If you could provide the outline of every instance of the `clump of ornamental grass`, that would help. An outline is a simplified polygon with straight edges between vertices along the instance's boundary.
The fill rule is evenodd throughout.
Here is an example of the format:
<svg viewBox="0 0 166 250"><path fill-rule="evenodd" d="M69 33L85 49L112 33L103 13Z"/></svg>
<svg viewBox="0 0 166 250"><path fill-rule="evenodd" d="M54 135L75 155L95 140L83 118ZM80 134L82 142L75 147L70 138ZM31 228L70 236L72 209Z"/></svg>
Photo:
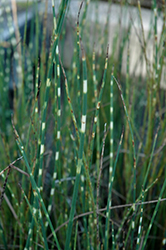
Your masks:
<svg viewBox="0 0 166 250"><path fill-rule="evenodd" d="M125 34L119 35L122 26L120 22L113 40L112 50L108 44L109 13L104 31L99 28L97 14L95 19L94 28L99 35L97 41L95 36L88 40L92 24L88 22L87 16L89 1L80 3L77 13L76 23L72 32L74 45L72 61L70 67L66 68L63 53L66 49L65 36L67 32L69 4L68 0L63 0L59 6L57 16L55 12L54 0L52 3L52 28L49 40L47 34L47 21L48 17L47 8L48 1L45 2L45 12L42 19L38 10L39 5L37 1L26 6L26 18L23 35L20 40L20 32L17 21L17 6L15 2L9 7L0 6L2 15L1 22L6 21L10 34L10 40L0 42L0 115L1 119L0 128L1 137L0 144L1 163L0 174L0 212L0 249L121 249L162 249L165 243L165 190L166 182L164 168L166 159L164 154L165 142L165 91L160 89L161 76L164 64L165 47L161 46L165 35L165 24L159 38L157 31L157 21L158 15L156 1L154 0L152 12L154 21L149 34L153 34L154 46L154 57L153 72L149 71L149 62L147 56L147 42L144 33L140 2L138 0L138 15L142 34L140 35L142 50L140 58L145 58L147 69L146 79L130 75L130 26ZM122 60L127 45L126 75L121 74ZM28 23L28 12L33 6L33 18ZM163 1L162 15L164 24L166 7ZM11 15L15 26L15 34L13 30ZM130 7L124 3L126 10ZM97 53L99 46L101 53ZM96 11L99 6L96 2ZM110 48L113 53L109 54Z"/></svg>

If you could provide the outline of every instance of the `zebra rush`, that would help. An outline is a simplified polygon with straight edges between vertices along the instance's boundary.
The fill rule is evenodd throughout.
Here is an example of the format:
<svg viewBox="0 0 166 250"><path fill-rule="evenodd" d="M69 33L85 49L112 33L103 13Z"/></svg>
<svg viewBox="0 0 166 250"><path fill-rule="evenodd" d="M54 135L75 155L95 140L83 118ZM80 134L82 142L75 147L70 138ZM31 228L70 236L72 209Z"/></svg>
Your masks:
<svg viewBox="0 0 166 250"><path fill-rule="evenodd" d="M64 0L58 1L9 1L8 4L3 0L0 6L0 144L1 163L0 168L0 249L16 248L21 249L80 249L133 249L164 249L166 242L165 208L166 194L165 164L166 160L165 151L166 140L165 129L166 124L165 107L165 90L160 88L163 82L166 48L163 44L165 40L165 1L153 0L148 10L142 7L140 1L131 3L124 1L120 3L88 1L81 2ZM145 11L152 18L148 27L144 22ZM133 40L137 47L137 56L133 57ZM150 44L154 45L151 53Z"/></svg>

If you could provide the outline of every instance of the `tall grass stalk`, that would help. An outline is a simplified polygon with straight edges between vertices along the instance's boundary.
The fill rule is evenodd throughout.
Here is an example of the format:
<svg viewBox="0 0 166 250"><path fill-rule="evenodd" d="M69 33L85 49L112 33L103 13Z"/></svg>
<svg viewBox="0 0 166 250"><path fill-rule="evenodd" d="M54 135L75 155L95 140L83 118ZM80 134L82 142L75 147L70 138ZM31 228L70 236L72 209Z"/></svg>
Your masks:
<svg viewBox="0 0 166 250"><path fill-rule="evenodd" d="M56 50L58 44L58 40L60 33L62 25L64 18L65 13L68 1L68 0L64 1L62 1L62 6L59 17L57 21L57 28L55 32L54 37L53 43L52 50L50 53L49 64L48 74L46 82L45 96L44 101L42 118L41 127L41 140L40 151L40 155L39 174L39 184L41 191L42 189L42 184L41 186L42 180L42 170L43 162L44 146L44 142L46 123L46 115L48 102L49 92L51 84L51 80L53 69L53 61L55 56Z"/></svg>
<svg viewBox="0 0 166 250"><path fill-rule="evenodd" d="M143 182L143 187L142 185L143 190L145 190L144 193L145 195L151 187L158 181L158 178L156 179L145 189L145 184L146 184L147 178L149 174L152 161L153 156L156 143L157 139L157 134L159 133L156 133L154 140L153 146L152 149L151 156L149 162L148 169L147 167L146 175ZM116 236L118 238L119 235L121 230L122 230L123 225L131 212L133 208L133 205L127 212L122 222L120 228L119 226L118 232ZM141 198L141 194L142 196L141 192L136 201L137 203ZM137 213L137 210L136 211Z"/></svg>
<svg viewBox="0 0 166 250"><path fill-rule="evenodd" d="M82 16L81 11L83 1L75 11L76 2L65 0L59 2L52 0L52 7L48 0L43 3L37 1L22 3L14 1L8 5L2 0L0 6L0 153L1 157L0 182L0 204L1 208L0 225L0 249L16 248L21 249L41 248L48 249L115 249L122 246L126 249L148 249L163 248L166 223L163 219L165 215L165 177L164 173L166 160L164 152L166 143L165 122L165 90L160 88L160 84L164 82L165 58L166 46L164 46L165 36L165 1L161 7L159 1L153 0L150 15L148 30L145 30L144 13L139 0L137 6L138 20L127 21L131 13L131 4L124 1L116 5L118 18L116 28L112 22L112 11L115 6L109 1L104 23L100 24L100 15L106 3L85 1ZM25 25L21 28L17 22L22 7L25 12ZM133 41L137 43L139 55L134 59ZM109 124L109 139L103 131L104 124ZM123 124L125 124L125 134L118 140ZM4 34L10 35L5 41L1 40ZM107 41L109 41L111 54L108 54ZM53 14L49 14L49 4ZM152 55L148 54L152 45ZM162 28L158 26L163 21ZM20 189L16 183L20 183ZM107 48L106 57L104 52ZM11 124L11 113L13 116Z"/></svg>
<svg viewBox="0 0 166 250"><path fill-rule="evenodd" d="M38 198L39 199L44 212L47 219L52 232L54 237L54 239L57 245L58 249L60 249L59 242L58 242L56 234L55 234L53 226L50 219L47 211L42 198L40 192L40 190L37 185L31 172L31 168L30 167L24 150L24 146L23 146L19 136L15 128L14 123L13 125L13 129L15 134L15 138L20 151L22 156L23 156L25 162L30 178L30 179L32 186L34 194L34 196ZM34 214L37 212L35 209Z"/></svg>
<svg viewBox="0 0 166 250"><path fill-rule="evenodd" d="M94 140L96 132L96 128L98 117L100 106L101 101L104 88L105 84L107 70L108 60L108 51L109 47L107 47L107 52L105 62L104 72L103 76L102 83L100 90L98 99L96 107L95 115L94 120L92 131L91 141L90 145L89 156L89 164L91 167L92 161L92 154L94 146Z"/></svg>
<svg viewBox="0 0 166 250"><path fill-rule="evenodd" d="M72 227L75 209L77 196L78 195L78 191L80 178L81 170L83 162L83 158L84 142L84 137L86 129L86 121L87 103L87 76L86 61L84 49L82 47L82 54L83 72L83 105L82 109L81 128L81 135L79 148L78 155L78 159L76 169L76 178L74 188L73 196L72 201L70 214L69 219L69 224L68 224L66 240L65 245L65 250L67 250L70 243L70 240L72 231Z"/></svg>
<svg viewBox="0 0 166 250"><path fill-rule="evenodd" d="M136 157L135 146L133 132L131 125L130 118L129 118L127 110L123 96L120 84L118 82L114 76L115 83L116 82L119 89L125 112L128 122L129 126L132 139L133 151L133 176L134 174L133 183L133 214L134 212L132 223L132 228L133 232L132 237L132 245L133 243L134 232L135 226L135 210L136 194Z"/></svg>
<svg viewBox="0 0 166 250"><path fill-rule="evenodd" d="M145 240L144 238L142 249L144 249L146 245L148 237L154 221L154 219L157 213L158 209L158 208L160 204L161 199L166 187L166 180L165 180L162 186L162 188L159 195L157 204L156 205L151 219L147 232L146 231Z"/></svg>
<svg viewBox="0 0 166 250"><path fill-rule="evenodd" d="M100 244L99 229L99 217L98 213L99 209L99 203L100 187L100 183L102 171L103 165L104 147L105 148L106 132L106 123L104 126L104 133L103 142L101 156L100 165L100 169L97 181L97 194L96 205L97 221L97 241L98 249L100 249Z"/></svg>
<svg viewBox="0 0 166 250"><path fill-rule="evenodd" d="M110 158L109 175L109 180L108 191L109 193L109 189L112 181L113 171L113 152L114 154L113 149L113 128L114 124L113 119L113 69L112 71L110 85ZM109 229L109 225L107 220L109 220L110 214L110 210L108 209L106 217L107 219L106 218L107 229L106 230L105 230L105 234L106 236L106 231L107 230L107 234L108 235ZM105 249L106 249L108 245L108 236L106 240L106 238L105 237L106 241L105 239L105 246L106 244ZM110 207L111 207L111 199L109 205L106 205ZM112 198L111 197L110 198L108 194L108 200Z"/></svg>
<svg viewBox="0 0 166 250"><path fill-rule="evenodd" d="M95 106L97 105L98 93L97 88L98 84L96 74L96 64L95 60L96 58L95 49L95 45L94 43L93 58L93 62L92 66L93 70L93 80L94 92ZM97 136L96 142L97 146L96 155L96 165L97 175L99 172L100 156L100 127L99 118L97 121L97 125L96 132L97 130L96 138Z"/></svg>
<svg viewBox="0 0 166 250"><path fill-rule="evenodd" d="M114 180L115 172L117 164L118 159L121 146L123 138L123 136L124 132L122 132L118 148L116 158L114 164L111 180L109 187L109 190L107 202L106 220L105 227L105 240L104 249L108 249L109 245L108 246L109 233L109 229L108 231L109 225L109 219L110 213L109 208L110 208L112 203L111 200L111 196L112 188Z"/></svg>
<svg viewBox="0 0 166 250"><path fill-rule="evenodd" d="M143 209L144 195L144 191L142 187L142 202L141 209L140 218L138 230L137 243L136 250L138 250L140 248L141 236L142 225L143 215Z"/></svg>
<svg viewBox="0 0 166 250"><path fill-rule="evenodd" d="M80 32L79 19L80 13L83 3L83 1L80 6L80 7L77 18L77 47L76 45L77 50L76 48L77 54L77 62L76 60L77 66L77 102L78 108L81 102L81 98L80 83ZM79 111L78 114L79 113L78 121L78 125L80 128L81 120L81 116Z"/></svg>

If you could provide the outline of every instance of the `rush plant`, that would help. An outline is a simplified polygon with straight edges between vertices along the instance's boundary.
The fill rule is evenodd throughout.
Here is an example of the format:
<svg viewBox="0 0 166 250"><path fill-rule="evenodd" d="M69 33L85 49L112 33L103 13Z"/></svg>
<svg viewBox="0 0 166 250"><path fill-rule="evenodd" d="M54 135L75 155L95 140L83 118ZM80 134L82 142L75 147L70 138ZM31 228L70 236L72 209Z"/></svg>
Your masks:
<svg viewBox="0 0 166 250"><path fill-rule="evenodd" d="M131 52L130 33L132 28L136 29L132 20L126 30L123 31L121 14L111 44L107 44L109 36L110 14L113 3L109 1L105 28L100 27L100 2L86 0L77 4L74 22L70 10L75 6L73 1L63 0L58 4L52 0L51 6L52 15L47 12L50 1L19 3L12 1L7 6L4 0L0 2L0 40L8 29L8 38L0 41L0 153L1 157L0 170L0 249L94 249L164 249L166 242L166 216L165 203L166 199L165 152L166 139L165 92L161 85L165 64L166 49L164 45L166 32L165 21L166 6L164 0L161 7L153 0L151 11L152 20L147 38L145 34L140 0L135 7L141 32L136 31L141 50L139 60L135 65L134 71L131 75ZM137 65L142 64L143 58L146 66L146 77L137 75ZM148 58L148 44L152 39L154 44L153 63ZM126 13L131 11L129 1L121 1L119 8ZM20 9L25 12L25 23L23 29L18 24ZM93 22L89 20L89 10L91 10L94 5L95 14ZM158 33L158 22L161 18L163 24L161 33ZM66 42L69 32L72 38L71 48ZM123 71L124 57L126 70ZM72 55L68 63L66 58ZM29 13L33 13L30 20Z"/></svg>

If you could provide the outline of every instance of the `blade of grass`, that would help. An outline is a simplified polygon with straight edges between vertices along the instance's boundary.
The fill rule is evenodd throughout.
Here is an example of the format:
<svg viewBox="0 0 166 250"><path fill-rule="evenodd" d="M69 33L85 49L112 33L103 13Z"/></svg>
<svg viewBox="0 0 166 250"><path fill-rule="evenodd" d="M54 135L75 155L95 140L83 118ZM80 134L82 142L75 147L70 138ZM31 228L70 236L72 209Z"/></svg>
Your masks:
<svg viewBox="0 0 166 250"><path fill-rule="evenodd" d="M96 127L99 113L101 100L102 98L104 88L106 79L107 68L108 62L108 50L109 46L108 45L107 50L105 62L104 72L103 76L102 83L99 94L98 100L96 106L95 114L93 123L91 139L89 146L88 153L89 163L87 167L89 168L87 169L91 169L93 153L94 146L94 142L96 130ZM97 227L97 217L96 210L94 210L94 208L93 199L92 202L92 207L94 211L94 219L93 221L95 230ZM97 242L97 237L96 239L97 234L96 233L98 232L96 232L93 234L95 238L95 245ZM86 167L85 168L86 170Z"/></svg>
<svg viewBox="0 0 166 250"><path fill-rule="evenodd" d="M72 199L71 212L70 210L68 229L67 227L67 232L65 246L65 250L67 250L69 246L71 237L73 220L74 216L75 209L76 205L76 200L77 198L79 185L81 170L83 162L84 137L86 128L86 121L87 103L87 72L85 54L83 47L82 50L82 55L83 73L83 105L82 110L81 129L81 136L79 148L77 165L76 170L76 177L73 194Z"/></svg>
<svg viewBox="0 0 166 250"><path fill-rule="evenodd" d="M101 155L100 166L98 178L97 183L97 194L96 205L97 221L97 246L99 250L100 248L100 244L99 229L99 213L98 215L99 208L99 204L100 188L100 184L101 176L103 165L104 150L105 146L106 134L107 136L106 129L106 123L104 126L104 133L103 142Z"/></svg>
<svg viewBox="0 0 166 250"><path fill-rule="evenodd" d="M135 145L133 132L129 116L128 115L127 109L125 103L121 88L120 84L118 82L115 77L113 77L117 85L120 92L121 97L124 109L127 119L129 126L132 139L133 151L133 171L134 173L133 188L134 186L133 191L133 210L134 214L132 222L132 239L131 243L133 244L134 238L135 220L135 209L136 193L136 158Z"/></svg>
<svg viewBox="0 0 166 250"><path fill-rule="evenodd" d="M97 125L97 130L96 128L97 133L96 138L97 136L96 142L97 146L96 155L96 164L97 176L99 173L100 157L100 125L99 120L98 118ZM97 86L98 84L96 76L96 66L95 62L96 56L95 51L95 47L94 45L93 56L93 67L92 65L93 71L93 81L94 91L95 105L96 107L97 103L98 95L97 90Z"/></svg>
<svg viewBox="0 0 166 250"><path fill-rule="evenodd" d="M137 243L136 250L138 250L140 246L141 234L142 223L143 217L143 209L144 195L144 191L142 187L142 200L141 211L139 225L138 230Z"/></svg>
<svg viewBox="0 0 166 250"><path fill-rule="evenodd" d="M79 130L77 124L76 119L70 97L68 83L64 68L61 61L61 58L59 58L60 60L62 70L65 80L65 86L67 97L68 102L70 109L70 111L72 118L73 123L75 128L76 134L78 141L79 146L80 144L80 139ZM83 154L83 161L85 168L85 172L89 189L90 193L91 201L93 209L96 218L96 212L94 199L92 187L91 180L90 181L89 167L86 160L84 153ZM79 21L79 16L82 5L81 3L80 8L78 14L78 19ZM85 177L81 177L82 179Z"/></svg>
<svg viewBox="0 0 166 250"><path fill-rule="evenodd" d="M45 133L46 125L46 117L48 101L50 86L51 86L51 82L53 69L53 61L55 57L57 45L58 45L58 39L60 35L60 33L66 10L67 4L68 4L68 0L64 0L62 1L62 5L60 8L58 21L57 19L57 27L54 36L52 50L50 54L49 67L46 83L45 95L44 100L43 112L42 116L41 127L40 132L41 130L41 137L40 152L40 156L39 171L38 182L40 190L42 190L43 189L42 184L43 163L43 156L45 147L44 144Z"/></svg>
<svg viewBox="0 0 166 250"><path fill-rule="evenodd" d="M147 193L148 191L152 186L153 185L157 182L155 181L158 181L158 178L153 182L145 189L148 176L149 174L151 165L154 152L155 146L157 141L158 129L157 132L155 136L153 145L151 154L148 166L146 172L145 179L144 177L143 185L142 185L144 190L145 190L144 193ZM120 227L119 226L118 233L116 235L116 239L118 238L123 226L129 215L133 209L133 205L127 212L123 219L123 220ZM141 198L141 192L136 201L137 203ZM158 128L159 130L159 127Z"/></svg>
<svg viewBox="0 0 166 250"><path fill-rule="evenodd" d="M48 220L49 224L50 227L53 234L54 239L57 245L58 249L59 250L61 249L56 235L54 231L54 229L50 219L47 211L42 198L40 192L40 190L36 183L32 174L31 169L28 162L23 145L19 136L14 125L13 121L12 119L12 123L15 136L16 142L20 151L20 152L23 157L29 174L34 194L34 196L38 198L40 202L42 207L47 220Z"/></svg>
<svg viewBox="0 0 166 250"><path fill-rule="evenodd" d="M119 153L121 146L123 138L123 136L124 132L122 132L119 144L117 153L113 169L111 181L109 184L109 190L107 202L106 217L105 230L105 234L104 249L107 250L109 246L108 247L109 234L108 227L109 229L108 223L109 225L109 218L110 214L109 213L109 209L111 206L111 197L112 189L115 173L117 163L119 155Z"/></svg>
<svg viewBox="0 0 166 250"><path fill-rule="evenodd" d="M75 235L74 246L74 250L76 250L76 246L78 233L78 222L77 220L76 225Z"/></svg>
<svg viewBox="0 0 166 250"><path fill-rule="evenodd" d="M109 191L110 185L111 185L113 170L113 123L114 125L113 120L113 68L112 71L110 85L110 159L109 174L109 178L108 193ZM106 217L107 219L107 216L109 221L110 213L109 215L110 211L111 210L108 210L108 214ZM107 232L109 232L109 223L107 226ZM106 245L108 245L108 237L107 239L107 243L105 242Z"/></svg>

